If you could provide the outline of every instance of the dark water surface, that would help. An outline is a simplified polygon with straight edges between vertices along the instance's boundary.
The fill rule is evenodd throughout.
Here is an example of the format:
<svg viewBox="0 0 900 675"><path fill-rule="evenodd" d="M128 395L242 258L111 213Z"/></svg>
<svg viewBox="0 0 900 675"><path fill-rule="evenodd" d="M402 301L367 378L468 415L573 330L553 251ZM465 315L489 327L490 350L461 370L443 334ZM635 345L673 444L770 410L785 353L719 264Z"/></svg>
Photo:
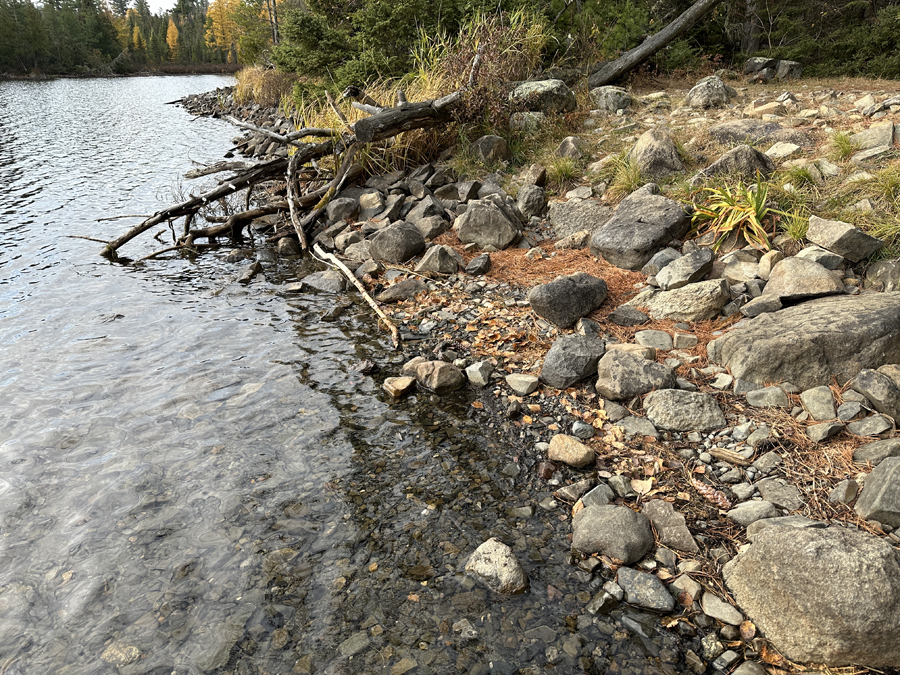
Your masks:
<svg viewBox="0 0 900 675"><path fill-rule="evenodd" d="M365 309L354 305L335 322L318 320L343 299L313 294L280 295L279 284L297 279L298 263L266 263L267 281L244 287L233 282L241 266L223 262L225 250L196 257L114 265L97 255L102 246L67 234L112 238L138 220L95 222L101 216L150 213L171 202L181 174L193 164L220 160L236 131L219 120L195 119L166 101L228 84L229 77L195 76L0 83L0 675L58 673L297 673L677 672L674 643L655 634L655 619L636 614L593 617L583 607L602 581L566 563L567 510L536 507L533 517L510 508L533 506L550 494L536 492L528 471L509 472L514 451L470 418L467 394L440 400L419 393L398 404L383 398L379 379L395 373L402 356L391 356ZM494 597L461 574L468 553L493 534L513 546L532 579L531 593L508 601ZM170 242L165 232L159 243L146 234L121 252L136 259ZM381 374L361 375L349 367L362 358L382 364Z"/></svg>

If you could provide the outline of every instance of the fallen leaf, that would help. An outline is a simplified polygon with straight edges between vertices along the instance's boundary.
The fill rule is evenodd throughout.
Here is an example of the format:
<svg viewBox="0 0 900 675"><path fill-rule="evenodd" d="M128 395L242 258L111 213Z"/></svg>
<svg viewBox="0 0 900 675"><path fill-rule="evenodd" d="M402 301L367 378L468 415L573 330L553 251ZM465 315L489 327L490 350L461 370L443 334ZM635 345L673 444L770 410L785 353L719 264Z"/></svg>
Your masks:
<svg viewBox="0 0 900 675"><path fill-rule="evenodd" d="M472 407L478 409L482 409L484 408L483 404L479 401L476 401L472 403Z"/></svg>
<svg viewBox="0 0 900 675"><path fill-rule="evenodd" d="M642 495L646 495L652 489L653 483L653 478L645 480L632 479L630 483L633 490L638 493Z"/></svg>
<svg viewBox="0 0 900 675"><path fill-rule="evenodd" d="M533 419L531 416L525 415L522 418L523 422L527 424L531 424L533 423Z"/></svg>
<svg viewBox="0 0 900 675"><path fill-rule="evenodd" d="M412 594L412 593L407 596L408 600L415 603L418 603L421 597L417 594Z"/></svg>
<svg viewBox="0 0 900 675"><path fill-rule="evenodd" d="M779 654L771 650L765 645L760 649L760 657L767 663L771 665L778 666L784 664L784 658Z"/></svg>
<svg viewBox="0 0 900 675"><path fill-rule="evenodd" d="M542 407L538 404L529 404L528 407L531 412L540 412L541 408Z"/></svg>

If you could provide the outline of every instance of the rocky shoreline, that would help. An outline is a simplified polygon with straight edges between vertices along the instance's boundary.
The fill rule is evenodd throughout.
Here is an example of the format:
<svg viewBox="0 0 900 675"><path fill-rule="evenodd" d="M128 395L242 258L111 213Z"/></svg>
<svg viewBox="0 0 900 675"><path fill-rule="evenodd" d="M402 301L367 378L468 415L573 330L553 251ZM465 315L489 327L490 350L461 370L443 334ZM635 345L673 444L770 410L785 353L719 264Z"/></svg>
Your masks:
<svg viewBox="0 0 900 675"><path fill-rule="evenodd" d="M548 204L545 169L536 164L517 174L458 178L447 166L431 165L371 178L334 196L315 235L315 243L342 256L401 329L405 363L383 374L385 392L399 399L416 387L441 395L467 386L478 393L472 412L518 449L510 473L529 472L555 494L533 505L571 523L570 563L584 573L582 625L596 622L622 603L660 614L660 625L685 640L681 663L692 672L734 672L741 675L850 664L894 672L900 660L900 447L895 428L900 403L900 260L869 261L883 243L849 224L812 215L803 246L783 236L768 253L734 240L714 252L712 237L688 239L691 213L652 182L614 204L603 183L587 181ZM706 78L683 97L656 92L640 99L617 87L595 88L585 127L620 136L649 127L630 142L630 156L656 181L685 170L669 128L685 124L735 145L695 174L696 181L719 173L751 179L789 161L823 184L862 181L875 162L894 161L900 133L900 98L891 93L786 92L737 104L740 94L717 78ZM467 557L466 572L497 594L528 592L528 579L512 549L491 538ZM290 130L291 121L258 106L237 106L227 90L184 101L193 114L232 114L280 134ZM817 140L835 119L855 124L856 153L842 166L819 154ZM518 121L530 125L566 106L565 84L555 80L526 94L534 108ZM281 287L283 294L307 288L342 294L349 286L340 271L323 270ZM259 133L235 139L237 152L264 157L286 150ZM485 136L470 149L488 163L507 157L503 139ZM594 152L579 136L562 141L558 153L575 157ZM283 238L278 253L297 256L296 240ZM263 271L255 262L238 279L249 283ZM262 233L275 225L269 218L253 226Z"/></svg>

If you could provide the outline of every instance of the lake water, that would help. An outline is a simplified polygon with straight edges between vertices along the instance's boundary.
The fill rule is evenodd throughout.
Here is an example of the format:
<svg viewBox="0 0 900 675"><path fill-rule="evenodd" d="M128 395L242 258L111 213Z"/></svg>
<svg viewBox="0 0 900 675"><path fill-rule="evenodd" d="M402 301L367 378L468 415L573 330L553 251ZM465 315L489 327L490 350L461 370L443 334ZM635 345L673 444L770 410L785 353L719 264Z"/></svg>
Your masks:
<svg viewBox="0 0 900 675"><path fill-rule="evenodd" d="M99 256L102 245L67 235L112 239L141 218L97 222L106 216L151 214L193 187L178 178L197 163L219 161L236 130L219 120L193 118L169 101L231 83L220 75L0 83L0 675L64 673L405 673L680 672L675 638L658 636L657 619L628 611L594 618L583 609L603 580L568 564L566 507L511 515L510 507L530 507L550 495L527 468L510 473L514 450L471 417L471 393L438 399L421 393L393 403L380 392L381 378L395 373L404 356L392 354L364 306L351 303L335 322L319 318L348 299L311 293L282 295L278 286L309 270L299 262L266 262L266 281L245 286L233 282L242 266L223 261L227 249L139 263L113 263ZM497 598L461 573L469 552L492 535L513 546L531 576L531 592L514 599ZM119 251L135 260L172 241L162 226L157 241L148 233ZM362 376L351 367L364 358L380 364L380 372Z"/></svg>

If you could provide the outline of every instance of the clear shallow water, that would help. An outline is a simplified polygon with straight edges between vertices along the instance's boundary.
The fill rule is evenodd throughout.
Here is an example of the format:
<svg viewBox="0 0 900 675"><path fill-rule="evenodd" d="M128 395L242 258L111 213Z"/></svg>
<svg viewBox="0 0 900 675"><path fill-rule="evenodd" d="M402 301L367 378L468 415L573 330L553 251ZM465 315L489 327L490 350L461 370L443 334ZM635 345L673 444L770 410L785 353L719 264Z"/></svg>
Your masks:
<svg viewBox="0 0 900 675"><path fill-rule="evenodd" d="M415 663L413 672L544 672L602 672L610 662L618 673L658 672L659 642L629 637L615 618L573 626L598 581L564 562L568 524L555 510L511 517L507 509L540 501L529 472L509 473L516 450L480 430L464 400L416 395L398 404L384 400L378 378L393 374L384 337L374 332L367 310L351 306L337 322L319 321L321 314L346 300L314 294L279 295L278 285L304 271L287 262L266 264L267 282L244 287L232 282L241 267L223 262L224 251L126 266L99 257L100 244L64 236L75 233L109 240L137 220L96 222L102 216L151 213L173 200L172 191L193 160L216 162L229 147L234 129L217 120L195 119L165 102L230 83L228 77L194 77L0 82L0 673L192 673L389 672L396 665ZM533 590L519 599L501 600L466 581L461 569L474 547L494 534L513 546L528 568ZM120 251L136 259L163 246L146 234ZM381 375L361 376L349 367L362 358L383 364Z"/></svg>

